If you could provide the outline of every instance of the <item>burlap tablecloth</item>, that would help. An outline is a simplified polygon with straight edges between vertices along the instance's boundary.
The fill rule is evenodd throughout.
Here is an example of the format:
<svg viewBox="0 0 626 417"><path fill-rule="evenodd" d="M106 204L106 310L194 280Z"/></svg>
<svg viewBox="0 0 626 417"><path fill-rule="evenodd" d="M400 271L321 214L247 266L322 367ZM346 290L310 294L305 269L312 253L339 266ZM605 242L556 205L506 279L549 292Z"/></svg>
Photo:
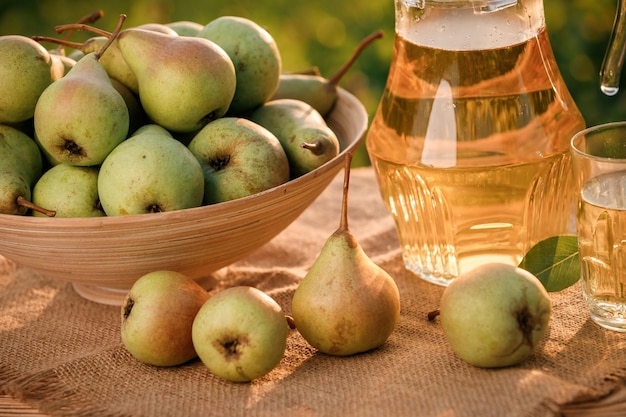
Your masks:
<svg viewBox="0 0 626 417"><path fill-rule="evenodd" d="M516 367L488 370L475 368L458 359L450 349L438 321L428 322L426 313L437 308L443 288L421 281L403 268L392 220L382 202L371 168L353 169L350 196L350 226L367 253L395 278L402 294L401 320L385 346L368 353L342 358L316 353L295 330L290 334L285 358L273 372L251 383L237 384L218 379L198 360L173 368L157 368L137 362L121 345L119 333L119 308L87 301L76 294L71 285L19 267L0 257L0 394L7 394L51 415L78 416L390 416L563 416L560 405L601 399L619 387L626 374L626 335L601 329L589 320L577 285L552 296L554 314L547 335L532 357ZM289 312L292 293L329 235L337 228L340 209L342 173L300 219L267 245L239 262L214 274L216 288L243 284L256 286L270 294Z"/></svg>

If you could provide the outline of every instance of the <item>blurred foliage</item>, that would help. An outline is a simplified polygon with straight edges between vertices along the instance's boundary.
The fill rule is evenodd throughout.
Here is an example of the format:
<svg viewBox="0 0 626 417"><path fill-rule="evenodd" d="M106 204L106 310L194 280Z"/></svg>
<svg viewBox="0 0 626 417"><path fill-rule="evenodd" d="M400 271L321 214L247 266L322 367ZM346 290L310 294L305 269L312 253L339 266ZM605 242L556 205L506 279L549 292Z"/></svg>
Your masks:
<svg viewBox="0 0 626 417"><path fill-rule="evenodd" d="M209 2L173 0L109 0L100 4L90 0L0 0L0 35L12 34L57 36L53 29L55 25L73 22L101 7L105 15L95 26L112 31L121 12L128 16L125 27L150 22L164 23L169 21L190 20L204 24L221 15L236 15L250 18L266 28L276 40L281 51L284 71L303 71L317 66L323 75L329 77L347 60L358 43L374 31L382 29L386 35L368 47L341 81L340 85L357 96L364 104L371 117L375 111L385 83L391 58L394 29L394 0L366 0L358 3L332 0L319 0L315 2L300 0L213 0ZM557 62L571 93L586 119L588 125L626 119L626 96L621 93L613 97L606 97L600 92L598 75L614 19L617 0L545 0L546 22ZM357 165L368 163L366 153L361 148L354 160ZM89 35L77 32L72 39L81 41Z"/></svg>

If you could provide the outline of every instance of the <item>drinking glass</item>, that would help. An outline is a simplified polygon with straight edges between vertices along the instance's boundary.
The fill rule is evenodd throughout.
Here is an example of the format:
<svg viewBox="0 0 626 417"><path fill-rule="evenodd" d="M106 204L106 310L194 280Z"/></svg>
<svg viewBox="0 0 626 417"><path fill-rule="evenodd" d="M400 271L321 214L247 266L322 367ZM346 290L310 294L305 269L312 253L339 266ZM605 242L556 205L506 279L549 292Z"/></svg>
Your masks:
<svg viewBox="0 0 626 417"><path fill-rule="evenodd" d="M581 273L582 295L590 311L591 318L602 327L626 333L626 122L615 122L590 127L574 135L571 141L572 166L577 193L576 220Z"/></svg>

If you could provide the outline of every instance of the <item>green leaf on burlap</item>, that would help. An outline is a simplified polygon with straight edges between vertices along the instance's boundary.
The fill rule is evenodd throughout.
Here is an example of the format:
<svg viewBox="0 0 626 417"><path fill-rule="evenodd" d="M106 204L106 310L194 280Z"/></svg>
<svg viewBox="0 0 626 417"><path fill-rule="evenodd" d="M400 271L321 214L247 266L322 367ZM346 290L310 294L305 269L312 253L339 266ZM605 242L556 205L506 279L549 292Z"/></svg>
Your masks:
<svg viewBox="0 0 626 417"><path fill-rule="evenodd" d="M553 292L562 290L576 283L580 277L580 269L577 242L577 237L574 235L561 235L548 238L538 243L531 248L524 257L519 265L519 267L528 271L537 277L549 292Z"/></svg>

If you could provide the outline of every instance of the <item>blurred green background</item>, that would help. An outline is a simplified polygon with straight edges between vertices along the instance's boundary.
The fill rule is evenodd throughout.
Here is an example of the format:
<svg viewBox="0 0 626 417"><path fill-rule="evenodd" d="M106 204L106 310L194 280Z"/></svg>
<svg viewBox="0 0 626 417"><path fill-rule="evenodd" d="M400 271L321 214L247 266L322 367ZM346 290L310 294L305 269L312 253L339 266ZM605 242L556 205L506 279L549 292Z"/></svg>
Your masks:
<svg viewBox="0 0 626 417"><path fill-rule="evenodd" d="M72 23L87 14L102 9L105 15L95 26L113 31L120 13L127 14L126 26L152 22L164 23L170 21L189 20L204 24L221 15L236 15L250 18L266 28L276 40L281 52L284 71L300 71L316 66L324 76L330 77L348 58L358 43L374 31L382 29L386 35L368 47L339 84L354 94L362 101L371 117L375 111L385 83L391 58L394 29L394 0L369 0L355 1L319 0L315 1L293 0L213 0L209 1L173 0L109 0L100 4L91 0L0 0L0 35L12 34L57 36L52 28L59 24ZM544 0L548 31L559 67L572 94L589 126L616 120L626 120L626 93L622 92L612 97L605 97L599 90L599 71L613 24L617 0ZM354 162L358 165L369 163L364 149L360 149ZM86 38L86 34L77 33L73 39L78 40Z"/></svg>

